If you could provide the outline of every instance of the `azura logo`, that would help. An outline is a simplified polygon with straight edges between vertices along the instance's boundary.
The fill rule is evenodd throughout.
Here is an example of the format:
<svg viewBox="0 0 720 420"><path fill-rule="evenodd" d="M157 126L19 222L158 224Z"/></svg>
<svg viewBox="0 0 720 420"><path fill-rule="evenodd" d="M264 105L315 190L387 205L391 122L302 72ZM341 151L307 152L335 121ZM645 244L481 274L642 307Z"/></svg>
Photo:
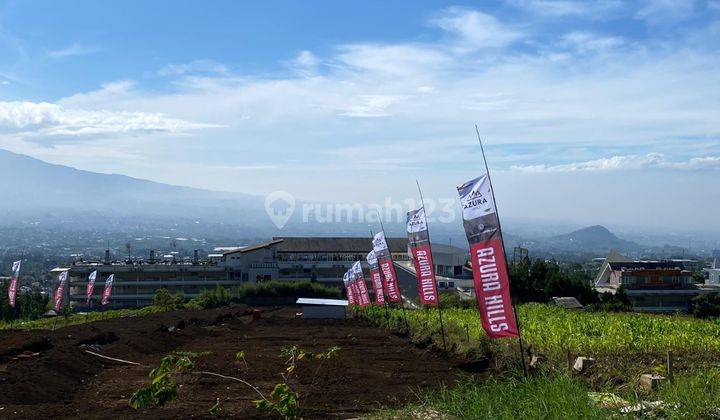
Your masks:
<svg viewBox="0 0 720 420"><path fill-rule="evenodd" d="M274 191L267 196L265 200L265 209L271 221L275 224L278 229L282 229L287 224L295 209L295 199L291 194L285 191Z"/></svg>

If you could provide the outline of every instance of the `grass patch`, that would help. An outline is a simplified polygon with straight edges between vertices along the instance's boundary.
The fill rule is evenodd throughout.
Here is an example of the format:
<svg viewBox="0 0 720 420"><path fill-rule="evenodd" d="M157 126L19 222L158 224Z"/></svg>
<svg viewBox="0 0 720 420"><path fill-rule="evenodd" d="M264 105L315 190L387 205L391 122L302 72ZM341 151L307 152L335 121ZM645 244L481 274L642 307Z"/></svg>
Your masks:
<svg viewBox="0 0 720 420"><path fill-rule="evenodd" d="M97 321L121 317L131 317L148 315L167 311L169 309L156 306L148 306L138 309L131 309L111 310L99 312L81 313L72 314L66 318L62 317L45 318L34 320L18 320L7 322L0 322L0 330L11 329L51 329L54 327L60 328L72 325L77 325Z"/></svg>
<svg viewBox="0 0 720 420"><path fill-rule="evenodd" d="M527 344L544 351L559 353L569 350L575 353L586 353L595 355L634 352L663 352L670 349L691 352L720 352L720 320L703 320L684 315L671 315L570 311L554 306L532 303L519 306L519 317L524 339ZM443 310L443 317L450 340L460 349L469 346L487 346L489 340L482 329L479 316L475 309L450 309ZM438 314L437 310L406 310L412 334L430 337L436 343L441 343ZM385 314L385 308L371 307L360 311L366 316L385 327L401 329L404 325L400 309L391 309L389 319Z"/></svg>
<svg viewBox="0 0 720 420"><path fill-rule="evenodd" d="M419 404L412 404L400 410L388 410L377 413L377 418L421 418L423 413L442 413L444 417L466 419L590 419L607 418L608 413L594 404L588 396L587 388L580 380L566 376L521 379L513 377L498 378L494 376L481 383L466 379L451 388L445 388L421 395Z"/></svg>

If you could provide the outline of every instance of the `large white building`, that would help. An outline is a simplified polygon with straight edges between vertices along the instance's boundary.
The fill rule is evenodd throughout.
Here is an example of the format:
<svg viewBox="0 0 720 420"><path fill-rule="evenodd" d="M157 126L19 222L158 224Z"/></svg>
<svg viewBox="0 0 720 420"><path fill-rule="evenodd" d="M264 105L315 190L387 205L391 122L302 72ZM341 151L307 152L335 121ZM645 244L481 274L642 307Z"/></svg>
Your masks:
<svg viewBox="0 0 720 420"><path fill-rule="evenodd" d="M720 250L713 250L713 258L714 256L713 262L711 268L706 268L705 271L708 275L706 282L706 284L711 285L715 285L720 286Z"/></svg>

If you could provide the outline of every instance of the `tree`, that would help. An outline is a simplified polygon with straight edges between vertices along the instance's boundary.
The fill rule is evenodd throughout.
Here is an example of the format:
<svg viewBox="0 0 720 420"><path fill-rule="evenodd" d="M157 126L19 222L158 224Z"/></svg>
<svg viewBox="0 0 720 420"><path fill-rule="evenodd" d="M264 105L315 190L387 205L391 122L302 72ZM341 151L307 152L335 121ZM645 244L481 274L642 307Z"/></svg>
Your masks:
<svg viewBox="0 0 720 420"><path fill-rule="evenodd" d="M701 295L692 299L692 308L691 310L693 315L699 318L709 318L720 317L720 293L711 293L709 294Z"/></svg>
<svg viewBox="0 0 720 420"><path fill-rule="evenodd" d="M584 304L591 304L597 302L597 294L592 287L588 278L579 266L571 266L565 270L557 263L553 261L535 260L532 264L528 257L524 257L517 263L510 266L510 274L513 297L518 303L529 302L547 302L554 297L574 297Z"/></svg>

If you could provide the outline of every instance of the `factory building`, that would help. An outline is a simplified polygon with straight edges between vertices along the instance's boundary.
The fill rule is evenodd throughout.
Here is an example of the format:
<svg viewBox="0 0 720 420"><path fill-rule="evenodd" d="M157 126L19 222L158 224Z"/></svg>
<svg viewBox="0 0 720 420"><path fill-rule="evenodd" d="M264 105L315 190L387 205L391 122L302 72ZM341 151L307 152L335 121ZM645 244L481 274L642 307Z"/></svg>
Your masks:
<svg viewBox="0 0 720 420"><path fill-rule="evenodd" d="M313 281L341 287L343 274L356 260L362 260L366 269L365 259L371 248L370 238L330 237L277 237L268 242L242 247L224 247L201 259L196 251L192 260L177 261L173 258L157 258L152 250L147 260L112 261L108 250L103 261L76 261L69 267L52 270L56 274L67 269L69 282L69 300L75 308L86 308L86 290L89 274L97 269L98 273L91 306L99 306L106 279L111 273L115 275L110 308L140 307L152 304L156 291L161 288L166 288L172 293L182 293L186 299L195 298L204 289L220 286L230 288L246 284L273 280L286 281ZM433 254L441 288L455 287L454 277L462 278L467 260L467 250L443 245L434 245ZM388 238L387 242L394 260L398 266L411 267L406 238ZM407 282L406 288L401 286L412 297L417 288L410 287L413 282Z"/></svg>

